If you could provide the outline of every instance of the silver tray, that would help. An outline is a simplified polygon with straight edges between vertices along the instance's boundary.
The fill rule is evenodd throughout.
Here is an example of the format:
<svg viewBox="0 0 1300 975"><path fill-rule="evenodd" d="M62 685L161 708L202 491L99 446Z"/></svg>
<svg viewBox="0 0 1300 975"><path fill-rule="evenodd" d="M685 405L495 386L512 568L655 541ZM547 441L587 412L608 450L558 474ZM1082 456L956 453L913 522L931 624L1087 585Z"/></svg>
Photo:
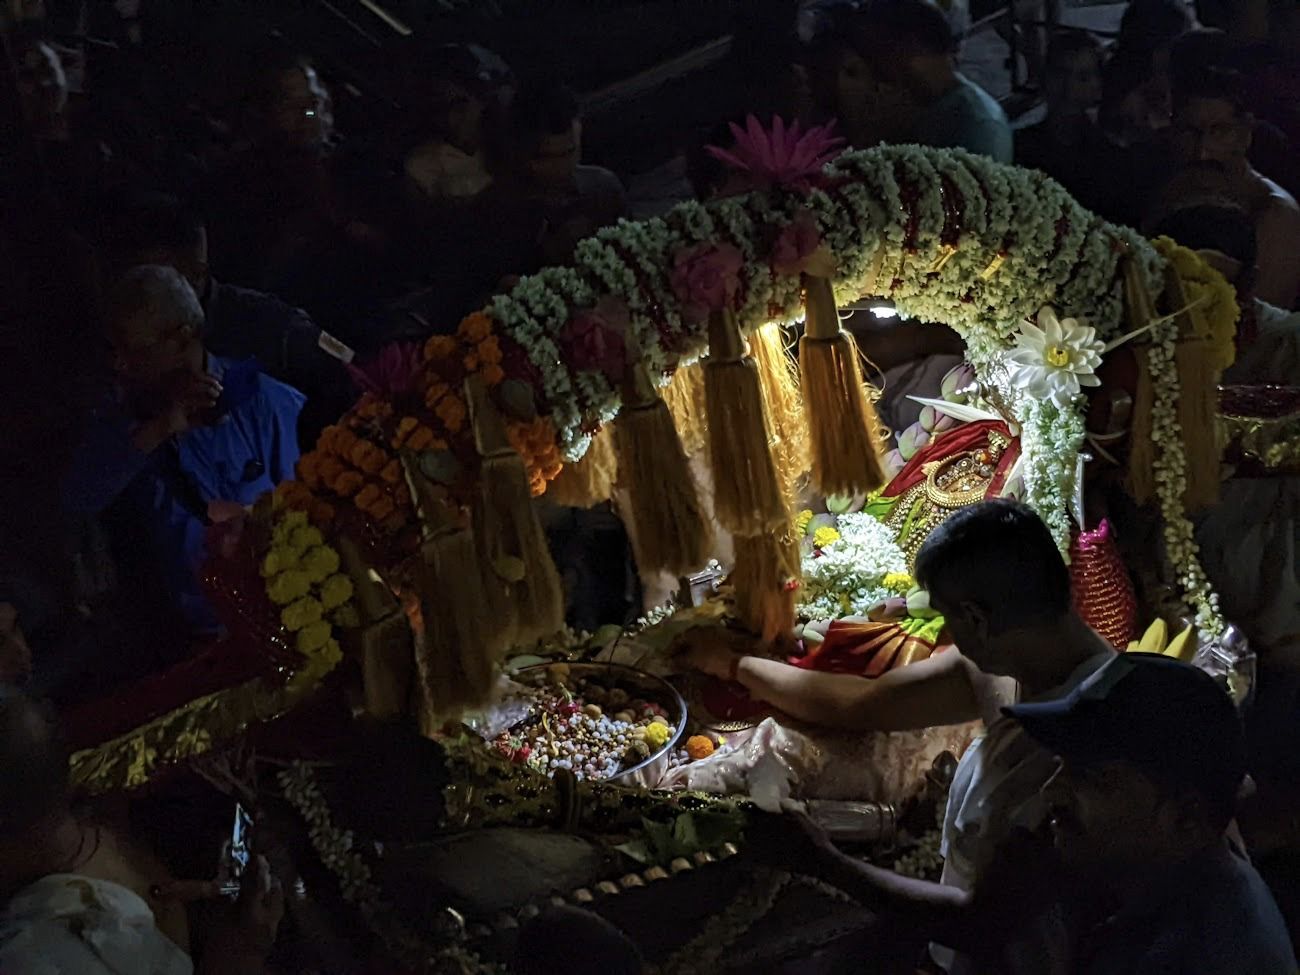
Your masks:
<svg viewBox="0 0 1300 975"><path fill-rule="evenodd" d="M647 771L647 775L661 774L667 770L668 756L685 734L688 708L683 697L666 681L644 671L618 664L593 662L595 663L567 663L571 679L594 678L607 686L620 688L635 696L660 705L666 710L675 731L665 745L637 764L601 781L616 784L638 772ZM535 686L547 683L548 671L555 664L549 663L526 667L516 671L512 678L518 683Z"/></svg>

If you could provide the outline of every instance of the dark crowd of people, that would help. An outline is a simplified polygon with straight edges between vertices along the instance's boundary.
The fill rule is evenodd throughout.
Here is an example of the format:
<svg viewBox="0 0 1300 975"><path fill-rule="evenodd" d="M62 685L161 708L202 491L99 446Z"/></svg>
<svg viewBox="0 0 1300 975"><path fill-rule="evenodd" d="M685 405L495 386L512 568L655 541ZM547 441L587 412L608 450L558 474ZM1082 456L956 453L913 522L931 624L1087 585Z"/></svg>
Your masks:
<svg viewBox="0 0 1300 975"><path fill-rule="evenodd" d="M299 454L357 398L349 369L391 343L451 332L463 317L522 276L568 260L579 242L630 212L620 177L584 162L583 99L560 78L513 68L481 45L409 39L394 48L388 74L399 96L368 117L351 78L284 35L212 31L210 48L154 43L148 4L11 3L4 12L0 166L0 718L0 970L7 972L261 972L285 908L282 870L255 859L236 908L192 943L186 907L211 889L181 883L122 835L73 813L57 722L34 699L70 706L188 659L221 632L198 575L211 527L232 519L293 472ZM900 925L899 944L941 943L947 971L1293 974L1296 968L1284 922L1240 840L1236 800L1250 761L1237 716L1209 678L1183 666L1113 657L1071 612L1056 549L1036 519L993 506L932 540L931 550L980 584L967 593L933 560L931 594L965 633L942 665L909 667L901 691L882 680L846 727L871 731L967 721L979 715L966 682L977 671L1015 677L1038 697L996 719L1015 729L1017 758L1062 759L1047 792L1059 853L984 847L979 879L920 886L841 855L813 825L792 816L756 827L768 860L816 874ZM965 8L919 0L790 3L787 31L772 55L784 113L812 122L831 121L854 148L898 142L958 148L1044 171L1102 217L1209 252L1235 286L1258 346L1240 349L1231 382L1295 385L1300 275L1300 3L1271 0L1131 0L1113 40L1080 29L1032 27L1044 105L1041 120L1014 128L1001 104L961 70ZM584 513L551 507L545 512L578 629L634 620L644 608L627 538L611 507ZM559 914L525 932L519 970L556 971L572 937L589 940L604 972L641 971L641 959L618 933L582 914ZM690 191L703 200L721 191L725 173L703 147L728 140L726 121L681 133ZM790 713L824 714L751 659L695 664L746 681ZM990 580L1013 587L1006 565L1045 581L1017 615L995 605ZM1035 932L991 940L1037 901L1059 907ZM1285 781L1263 828L1297 839ZM996 541L970 549L982 518L997 520ZM961 350L909 344L912 359ZM1070 903L1071 882L1092 899ZM79 889L50 879L89 877Z"/></svg>

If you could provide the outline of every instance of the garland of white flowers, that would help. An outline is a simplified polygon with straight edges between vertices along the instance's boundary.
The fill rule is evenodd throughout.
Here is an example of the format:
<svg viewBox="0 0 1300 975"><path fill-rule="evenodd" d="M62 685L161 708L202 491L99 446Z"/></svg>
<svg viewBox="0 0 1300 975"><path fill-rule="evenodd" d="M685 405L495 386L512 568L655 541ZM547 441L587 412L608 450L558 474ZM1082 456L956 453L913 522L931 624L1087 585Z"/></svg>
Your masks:
<svg viewBox="0 0 1300 975"><path fill-rule="evenodd" d="M818 621L863 614L872 606L897 593L897 588L884 585L886 577L892 574L902 576L908 572L907 559L887 526L870 514L860 512L841 515L834 530L839 537L803 557L803 580L796 611L801 617Z"/></svg>
<svg viewBox="0 0 1300 975"><path fill-rule="evenodd" d="M742 888L727 908L710 916L697 936L680 948L666 961L656 968L658 975L712 975L722 969L722 960L737 939L749 931L770 912L781 894L793 879L789 873L760 868L755 870L753 880Z"/></svg>
<svg viewBox="0 0 1300 975"><path fill-rule="evenodd" d="M747 331L768 321L793 321L801 315L801 282L798 273L777 274L770 264L770 243L798 219L812 219L838 270L833 289L840 300L860 297L866 285L911 318L948 324L960 334L981 380L1008 394L1000 367L1019 324L1047 306L1092 324L1104 342L1118 336L1125 318L1120 260L1131 255L1150 290L1159 291L1166 263L1154 247L1132 230L1108 224L1078 205L1061 186L1042 174L996 163L961 150L908 146L884 146L842 154L824 168L821 184L805 192L778 189L703 203L683 202L662 218L617 224L578 244L573 269L549 270L522 280L510 295L497 298L489 310L504 333L520 344L541 376L542 393L566 459L579 460L590 444L590 431L618 414L622 393L605 378L563 361L562 336L572 316L605 294L626 304L632 336L646 365L665 382L674 367L694 361L707 351L707 322L689 318L671 280L675 258L691 247L732 246L741 258L737 314ZM1170 352L1151 350L1160 448L1156 457L1167 554L1191 605L1207 629L1221 628L1216 599L1201 568L1178 490L1185 464L1176 425L1177 381ZM1080 412L1021 400L1012 407L1022 428L1026 498L1044 517L1064 550L1069 544L1068 514L1084 427Z"/></svg>

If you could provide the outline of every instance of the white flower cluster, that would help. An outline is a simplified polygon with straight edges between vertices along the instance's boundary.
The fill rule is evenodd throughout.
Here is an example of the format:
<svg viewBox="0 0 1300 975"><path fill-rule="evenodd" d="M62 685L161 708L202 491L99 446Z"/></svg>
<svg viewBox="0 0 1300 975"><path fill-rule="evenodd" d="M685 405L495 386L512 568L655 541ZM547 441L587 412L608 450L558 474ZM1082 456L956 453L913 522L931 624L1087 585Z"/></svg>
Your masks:
<svg viewBox="0 0 1300 975"><path fill-rule="evenodd" d="M871 606L896 593L882 584L885 576L892 573L908 573L907 559L888 528L869 513L859 512L839 516L837 530L841 537L821 550L819 555L808 555L802 560L803 581L796 610L801 617L812 620L832 620L840 617L864 614Z"/></svg>
<svg viewBox="0 0 1300 975"><path fill-rule="evenodd" d="M379 889L372 881L369 867L353 848L354 837L350 831L340 831L333 823L327 803L309 768L301 763L296 763L278 774L277 778L285 798L295 809L308 825L311 844L323 864L338 880L343 898L358 909L368 919L378 909Z"/></svg>
<svg viewBox="0 0 1300 975"><path fill-rule="evenodd" d="M523 280L510 295L496 299L490 311L506 334L520 343L542 377L543 390L567 458L579 459L590 440L582 431L617 414L621 394L602 376L581 372L562 359L560 339L571 315L606 294L622 300L629 308L631 329L646 364L658 376L707 350L707 324L683 320L681 302L670 285L674 258L682 249L703 243L732 244L742 256L739 318L747 330L771 320L793 321L800 313L800 277L773 273L769 260L770 243L802 213L813 217L838 266L835 290L840 298L858 297L883 247L873 291L894 300L903 314L953 326L967 342L969 360L979 368L1006 347L1017 323L1050 303L1064 316L1087 318L1104 341L1121 331L1123 298L1118 262L1124 252L1135 252L1153 286L1161 279L1162 258L1134 232L1106 224L1076 204L1059 185L1040 174L995 163L963 151L904 146L885 146L843 154L825 168L826 184L806 195L778 190L707 203L685 202L661 219L621 222L578 244L573 269L547 271Z"/></svg>
<svg viewBox="0 0 1300 975"><path fill-rule="evenodd" d="M1208 635L1219 636L1226 625L1219 612L1219 601L1199 560L1199 548L1195 540L1193 526L1185 513L1186 461L1178 412L1179 386L1176 359L1177 321L1167 321L1156 327L1147 355L1154 393L1151 415L1153 439L1158 447L1154 462L1154 480L1162 518L1166 560L1173 569L1178 583L1195 615L1198 628Z"/></svg>
<svg viewBox="0 0 1300 975"><path fill-rule="evenodd" d="M1034 509L1047 525L1063 554L1068 554L1071 536L1069 504L1074 492L1079 452L1085 436L1085 425L1081 407L1061 410L1051 400L1023 397L1017 401L1018 418L1021 423L1021 449L1024 460L1023 479L1025 490L1024 502Z"/></svg>
<svg viewBox="0 0 1300 975"><path fill-rule="evenodd" d="M698 935L676 951L656 969L660 975L714 975L724 968L723 960L735 943L770 913L781 893L794 879L789 873L760 868L754 871L751 881L743 885L733 900L726 908L711 915Z"/></svg>

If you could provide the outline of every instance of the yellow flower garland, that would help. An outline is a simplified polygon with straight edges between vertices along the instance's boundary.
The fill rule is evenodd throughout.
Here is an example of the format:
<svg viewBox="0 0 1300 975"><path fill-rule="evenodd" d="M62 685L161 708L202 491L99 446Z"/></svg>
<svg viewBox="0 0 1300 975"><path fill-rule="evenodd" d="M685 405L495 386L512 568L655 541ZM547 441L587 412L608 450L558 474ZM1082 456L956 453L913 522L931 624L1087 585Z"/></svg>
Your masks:
<svg viewBox="0 0 1300 975"><path fill-rule="evenodd" d="M1172 265L1182 280L1189 300L1193 305L1190 316L1199 338L1209 339L1214 354L1213 365L1216 370L1221 371L1231 366L1235 359L1235 337L1240 311L1235 290L1222 274L1212 267L1196 252L1179 244L1166 236L1153 240L1155 247Z"/></svg>

